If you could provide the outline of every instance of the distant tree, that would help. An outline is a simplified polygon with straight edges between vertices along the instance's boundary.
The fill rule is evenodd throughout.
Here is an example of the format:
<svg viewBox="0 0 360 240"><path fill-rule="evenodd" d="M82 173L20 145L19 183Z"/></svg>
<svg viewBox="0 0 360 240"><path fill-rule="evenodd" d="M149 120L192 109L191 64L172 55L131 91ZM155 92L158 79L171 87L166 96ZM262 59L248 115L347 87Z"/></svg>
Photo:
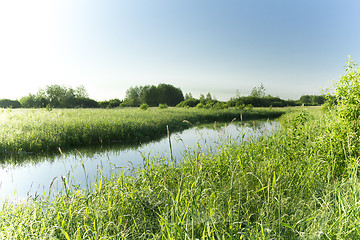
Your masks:
<svg viewBox="0 0 360 240"><path fill-rule="evenodd" d="M140 98L143 87L142 87L134 86L136 87L131 87L126 91L126 95L124 100L124 104L128 106L140 106L141 100Z"/></svg>
<svg viewBox="0 0 360 240"><path fill-rule="evenodd" d="M204 95L205 94L200 94L200 98L199 99L200 103L205 104L206 104L206 99Z"/></svg>
<svg viewBox="0 0 360 240"><path fill-rule="evenodd" d="M305 95L301 96L299 100L300 104L309 105L311 103L311 99L310 95Z"/></svg>
<svg viewBox="0 0 360 240"><path fill-rule="evenodd" d="M37 93L39 94L30 94L27 96L21 98L20 101L22 107L29 108L38 108L45 107L48 105L48 101L44 95L42 95L42 92Z"/></svg>
<svg viewBox="0 0 360 240"><path fill-rule="evenodd" d="M98 104L100 108L108 108L109 106L109 101L99 101Z"/></svg>
<svg viewBox="0 0 360 240"><path fill-rule="evenodd" d="M109 104L108 105L109 108L114 108L119 107L122 102L121 100L120 102L120 100L116 98L114 99L109 100Z"/></svg>
<svg viewBox="0 0 360 240"><path fill-rule="evenodd" d="M88 94L83 86L77 87L76 89L54 84L56 85L49 85L44 88L39 90L36 94L30 94L20 99L20 103L21 103L23 107L39 108L48 106L59 108L89 107L99 107L98 103L94 100L88 98Z"/></svg>
<svg viewBox="0 0 360 240"><path fill-rule="evenodd" d="M140 98L140 102L141 104L145 103L149 105L150 106L158 106L159 104L159 92L156 86L152 85L147 85L142 88Z"/></svg>
<svg viewBox="0 0 360 240"><path fill-rule="evenodd" d="M191 93L186 93L185 96L185 100L192 99L193 97Z"/></svg>
<svg viewBox="0 0 360 240"><path fill-rule="evenodd" d="M320 105L324 104L326 99L325 96L321 95L312 95L311 98L311 104L314 105Z"/></svg>
<svg viewBox="0 0 360 240"><path fill-rule="evenodd" d="M250 96L254 97L258 97L259 98L265 97L265 92L266 90L264 86L263 85L262 83L260 86L261 87L255 87L253 88Z"/></svg>
<svg viewBox="0 0 360 240"><path fill-rule="evenodd" d="M169 84L159 84L157 87L152 85L140 86L139 88L138 86L129 88L126 92L126 96L124 100L123 106L139 106L145 103L150 106L157 106L160 104L166 104L169 106L175 106L179 103L185 99L181 90Z"/></svg>
<svg viewBox="0 0 360 240"><path fill-rule="evenodd" d="M180 88L177 88L169 84L159 84L157 88L158 92L159 102L159 104L166 104L169 106L175 106L179 103L184 100L184 97L182 92Z"/></svg>
<svg viewBox="0 0 360 240"><path fill-rule="evenodd" d="M36 95L32 94L27 95L29 96L25 96L20 99L20 102L23 107L28 108L32 108L39 107L38 105L37 107L36 100Z"/></svg>
<svg viewBox="0 0 360 240"><path fill-rule="evenodd" d="M75 97L79 99L88 99L89 97L87 92L84 86L82 85L78 86L74 91Z"/></svg>
<svg viewBox="0 0 360 240"><path fill-rule="evenodd" d="M67 91L66 87L54 84L55 85L52 85L46 86L45 91L46 95L50 105L53 107L65 107L65 101L66 97L68 98L70 97L65 95L67 95Z"/></svg>
<svg viewBox="0 0 360 240"><path fill-rule="evenodd" d="M298 101L301 105L309 105L316 106L321 105L325 103L326 99L324 95L302 95Z"/></svg>
<svg viewBox="0 0 360 240"><path fill-rule="evenodd" d="M0 99L0 107L3 108L20 108L22 106L20 102L16 100L4 99Z"/></svg>
<svg viewBox="0 0 360 240"><path fill-rule="evenodd" d="M74 104L73 107L88 108L97 108L99 107L99 103L96 101L92 99L88 98L77 98L74 100Z"/></svg>

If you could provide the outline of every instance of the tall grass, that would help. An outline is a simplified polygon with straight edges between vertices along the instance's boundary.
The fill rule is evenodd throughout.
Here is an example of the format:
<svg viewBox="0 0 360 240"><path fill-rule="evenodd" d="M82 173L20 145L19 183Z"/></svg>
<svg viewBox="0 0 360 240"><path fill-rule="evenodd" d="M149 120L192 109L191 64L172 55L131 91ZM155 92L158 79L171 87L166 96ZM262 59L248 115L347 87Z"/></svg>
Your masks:
<svg viewBox="0 0 360 240"><path fill-rule="evenodd" d="M0 237L6 239L209 239L360 239L360 223L358 215L359 210L360 186L358 179L358 159L353 155L351 138L338 138L334 129L336 122L332 113L314 116L305 110L282 117L283 129L271 136L265 136L255 141L251 140L239 145L223 143L216 152L206 154L200 150L188 150L181 164L173 164L166 158L144 158L144 167L133 173L120 172L108 178L103 177L100 169L91 191L81 189L69 179L65 180L63 190L55 194L51 201L47 188L42 198L30 199L20 204L5 203L2 207L0 222Z"/></svg>
<svg viewBox="0 0 360 240"><path fill-rule="evenodd" d="M54 109L50 111L43 109L6 109L0 110L0 157L17 154L33 152L32 153L56 151L59 147L63 148L85 146L92 144L106 144L112 142L122 142L127 143L144 141L166 135L167 124L172 132L190 127L182 120L188 120L192 122L206 122L220 120L230 120L235 117L239 118L241 114L245 118L252 118L277 117L285 112L282 111L254 110L250 112L235 110L209 110L187 109L170 108L164 109L150 108L145 111L136 109Z"/></svg>

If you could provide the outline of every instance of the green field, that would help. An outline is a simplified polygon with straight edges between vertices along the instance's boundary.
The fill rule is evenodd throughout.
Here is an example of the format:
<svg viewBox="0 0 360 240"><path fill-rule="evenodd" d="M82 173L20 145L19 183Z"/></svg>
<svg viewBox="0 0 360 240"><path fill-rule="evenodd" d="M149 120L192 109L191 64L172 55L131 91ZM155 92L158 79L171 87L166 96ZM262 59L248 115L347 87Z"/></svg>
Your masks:
<svg viewBox="0 0 360 240"><path fill-rule="evenodd" d="M354 151L351 137L344 138L339 134L339 121L334 112L324 113L318 110L292 112L281 117L282 129L273 135L237 145L224 143L218 153L208 154L189 151L181 164L171 166L165 158L146 159L145 167L131 174L120 172L107 179L102 176L101 168L91 190L87 191L64 179L64 189L55 194L52 201L47 197L51 195L47 189L41 198L31 199L17 205L6 203L2 206L0 224L0 238L7 239L211 239L358 239L360 235L360 222L358 216L360 209L360 184L357 179L359 159Z"/></svg>
<svg viewBox="0 0 360 240"><path fill-rule="evenodd" d="M247 119L272 118L277 117L285 112L282 110L274 110L264 109L258 110L254 109L250 111L233 109L223 110L190 109L176 108L159 109L157 108L150 108L146 110L142 110L135 108L127 108L123 109L54 109L50 111L43 109L4 109L0 110L0 157L31 153L48 152L54 152L59 148L63 149L98 144L107 144L112 142L133 143L143 142L158 138L166 135L166 126L168 125L171 132L185 129L190 127L198 122L202 123L218 121L230 121L234 118L246 120ZM188 120L190 123L183 121Z"/></svg>

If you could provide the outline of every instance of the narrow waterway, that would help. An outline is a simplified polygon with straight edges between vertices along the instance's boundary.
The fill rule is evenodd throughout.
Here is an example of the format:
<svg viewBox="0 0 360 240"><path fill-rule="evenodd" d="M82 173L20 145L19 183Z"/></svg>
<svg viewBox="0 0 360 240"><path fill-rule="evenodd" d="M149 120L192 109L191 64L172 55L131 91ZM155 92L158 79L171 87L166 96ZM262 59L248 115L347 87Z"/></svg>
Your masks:
<svg viewBox="0 0 360 240"><path fill-rule="evenodd" d="M11 201L18 201L30 197L40 196L49 191L50 184L53 183L53 188L58 189L63 184L62 177L66 177L72 185L79 185L83 188L91 188L92 183L100 171L103 176L108 176L123 169L130 171L144 164L144 156L158 158L165 157L170 159L171 153L175 162L180 162L183 158L186 150L207 152L208 151L217 151L218 147L229 141L238 143L256 138L265 134L269 135L280 126L276 121L251 121L243 123L216 124L194 127L178 133L174 133L170 135L171 149L168 137L166 137L158 141L154 141L136 146L126 146L118 144L102 148L98 147L97 148L91 147L84 149L75 150L53 156L27 160L17 164L11 163L2 164L0 167L0 200L2 202L7 199Z"/></svg>

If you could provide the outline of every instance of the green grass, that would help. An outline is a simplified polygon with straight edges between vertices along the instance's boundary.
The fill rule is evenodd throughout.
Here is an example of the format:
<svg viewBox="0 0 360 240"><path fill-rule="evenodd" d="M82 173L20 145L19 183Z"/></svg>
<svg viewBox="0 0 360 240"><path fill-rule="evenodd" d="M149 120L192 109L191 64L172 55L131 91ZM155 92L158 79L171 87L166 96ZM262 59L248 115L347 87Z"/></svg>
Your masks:
<svg viewBox="0 0 360 240"><path fill-rule="evenodd" d="M69 178L65 183L63 190L55 194L53 200L48 199L49 194L47 188L42 198L30 199L20 204L5 203L2 208L0 222L0 237L4 239L205 239L360 239L360 184L358 180L358 166L359 160L354 154L351 137L340 138L335 130L338 123L334 114L310 114L306 110L285 115L280 119L284 127L274 135L237 145L224 143L216 153L209 154L189 150L181 164L174 165L165 158L144 158L144 168L132 173L121 172L105 179L100 171L91 191L86 191L72 184Z"/></svg>
<svg viewBox="0 0 360 240"><path fill-rule="evenodd" d="M58 148L69 148L83 146L87 146L93 144L107 144L113 142L133 143L146 141L166 135L166 126L168 125L171 132L177 131L190 127L190 125L182 120L187 120L193 123L200 122L207 122L223 120L229 121L234 118L240 118L240 114L244 119L253 119L273 117L277 117L284 113L284 111L276 110L256 110L250 111L228 110L212 110L169 108L165 109L151 108L146 110L134 109L54 109L50 111L43 109L4 109L0 110L0 157L32 152L33 153L57 151Z"/></svg>

